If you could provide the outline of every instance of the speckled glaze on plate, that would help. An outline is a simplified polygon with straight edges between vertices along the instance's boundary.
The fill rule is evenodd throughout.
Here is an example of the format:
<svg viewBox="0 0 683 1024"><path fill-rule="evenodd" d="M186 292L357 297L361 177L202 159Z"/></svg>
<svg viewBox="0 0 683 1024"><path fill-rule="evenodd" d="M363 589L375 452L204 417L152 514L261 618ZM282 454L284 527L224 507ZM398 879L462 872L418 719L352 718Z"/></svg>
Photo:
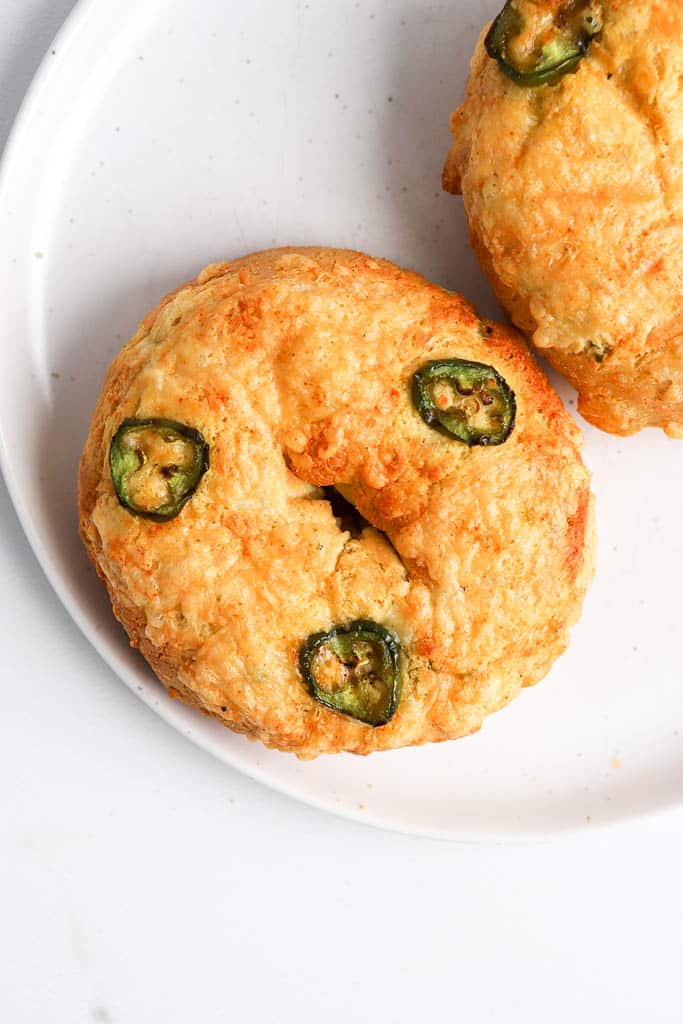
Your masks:
<svg viewBox="0 0 683 1024"><path fill-rule="evenodd" d="M208 262L279 244L327 244L360 248L411 266L444 285L462 291L488 315L500 315L467 245L460 201L440 193L440 171L449 142L448 115L462 95L469 56L484 18L495 13L497 3L333 2L319 5L270 0L248 5L205 0L200 20L191 0L88 0L78 7L50 50L23 108L5 157L0 185L0 271L4 332L0 355L0 426L3 469L23 526L51 582L83 631L125 682L177 729L233 767L301 800L369 823L427 835L471 839L521 839L621 820L677 803L683 796L683 675L677 650L679 583L683 561L683 447L653 432L619 441L584 426L598 504L599 568L571 647L544 682L488 721L480 734L455 743L358 758L347 755L303 763L240 738L167 698L141 658L129 648L77 539L74 491L77 461L106 367L143 315L164 293ZM573 407L573 392L562 384L563 398Z"/></svg>

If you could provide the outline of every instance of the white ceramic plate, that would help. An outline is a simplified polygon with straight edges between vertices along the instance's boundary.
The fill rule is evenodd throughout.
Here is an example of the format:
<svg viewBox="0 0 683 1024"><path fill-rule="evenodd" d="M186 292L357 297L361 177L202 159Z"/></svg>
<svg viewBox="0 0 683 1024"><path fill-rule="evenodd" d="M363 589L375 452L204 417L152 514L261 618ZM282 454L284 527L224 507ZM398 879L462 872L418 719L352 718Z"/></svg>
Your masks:
<svg viewBox="0 0 683 1024"><path fill-rule="evenodd" d="M683 446L652 432L622 442L584 426L598 500L600 543L597 575L570 649L543 683L489 720L480 734L459 742L361 758L344 755L307 763L261 748L169 700L115 622L77 538L74 489L78 457L107 365L143 314L172 286L194 275L204 264L275 244L322 243L360 248L410 266L470 297L489 315L497 310L468 246L460 201L440 193L440 168L449 143L448 115L462 96L468 59L480 27L500 2L396 0L303 2L256 0L250 4L210 0L90 0L81 4L58 37L30 92L6 155L0 195L0 286L3 336L0 351L0 422L4 470L19 516L48 577L85 634L125 682L177 729L240 771L303 800L363 821L431 835L465 838L520 838L617 820L669 805L683 798L683 674L680 646L683 558Z"/></svg>

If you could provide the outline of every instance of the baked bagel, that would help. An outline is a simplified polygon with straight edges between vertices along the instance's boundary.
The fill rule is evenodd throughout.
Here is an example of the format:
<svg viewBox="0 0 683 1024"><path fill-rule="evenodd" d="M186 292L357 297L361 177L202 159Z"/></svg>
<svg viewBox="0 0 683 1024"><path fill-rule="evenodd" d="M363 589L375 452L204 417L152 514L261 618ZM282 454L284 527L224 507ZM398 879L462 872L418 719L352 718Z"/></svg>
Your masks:
<svg viewBox="0 0 683 1024"><path fill-rule="evenodd" d="M279 249L208 267L149 313L109 370L83 454L79 474L80 531L90 557L107 586L115 613L171 694L268 745L306 757L339 750L360 753L463 736L479 728L483 718L545 675L566 644L593 569L592 501L577 428L514 331L482 322L465 300L389 263L346 250Z"/></svg>
<svg viewBox="0 0 683 1024"><path fill-rule="evenodd" d="M662 427L671 437L683 437L683 174L683 4L669 0L508 0L496 21L481 34L474 55L464 104L450 118L454 141L444 168L444 188L463 195L472 245L500 301L511 318L579 392L579 411L592 423L615 434L630 434L648 426Z"/></svg>

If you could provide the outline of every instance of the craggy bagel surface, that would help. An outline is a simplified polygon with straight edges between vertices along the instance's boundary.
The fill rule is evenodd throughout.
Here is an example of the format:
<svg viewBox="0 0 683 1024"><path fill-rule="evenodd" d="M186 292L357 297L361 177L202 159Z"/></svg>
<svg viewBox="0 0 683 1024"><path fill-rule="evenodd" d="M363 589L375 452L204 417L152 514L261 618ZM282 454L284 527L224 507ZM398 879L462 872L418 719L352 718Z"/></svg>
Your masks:
<svg viewBox="0 0 683 1024"><path fill-rule="evenodd" d="M282 249L208 267L148 315L109 369L82 458L79 479L80 531L90 556L107 586L114 611L171 694L272 747L309 757L344 750L360 753L457 737L478 729L484 717L543 676L565 647L592 571L593 522L588 473L580 459L580 434L514 331L482 323L465 300L385 261L331 249ZM389 723L376 729L316 703L298 673L298 651L308 635L359 619L372 620L392 631L400 640L403 687L399 707ZM107 461L111 439L125 417L165 417L199 429L210 446L210 468L177 518L162 524L135 517L117 501ZM411 404L411 375L427 361L453 356L494 365L517 395L517 423L509 439L498 447L468 447L428 427ZM321 486L337 487L371 525L354 537L334 515Z"/></svg>
<svg viewBox="0 0 683 1024"><path fill-rule="evenodd" d="M681 0L604 0L602 29L576 70L554 84L531 88L513 83L486 52L482 32L473 57L465 102L451 117L453 144L444 169L444 188L462 193L473 247L498 296L514 323L527 333L552 364L579 390L579 409L589 421L610 432L629 435L646 426L660 426L673 437L683 437L683 8Z"/></svg>

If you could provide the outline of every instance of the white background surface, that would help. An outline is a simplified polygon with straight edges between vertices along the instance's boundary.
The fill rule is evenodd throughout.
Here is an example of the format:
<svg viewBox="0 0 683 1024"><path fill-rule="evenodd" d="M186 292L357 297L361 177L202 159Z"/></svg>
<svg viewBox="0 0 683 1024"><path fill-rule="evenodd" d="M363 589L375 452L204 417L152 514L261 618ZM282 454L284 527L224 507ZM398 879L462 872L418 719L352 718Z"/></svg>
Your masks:
<svg viewBox="0 0 683 1024"><path fill-rule="evenodd" d="M224 1020L397 1021L451 1017L472 1021L680 1020L682 812L584 837L541 845L469 847L383 834L311 811L243 779L189 744L143 706L108 670L68 618L34 563L3 488L0 492L0 628L4 640L0 726L0 1014L1 1022L211 1022ZM0 28L0 142L3 138L35 67L71 4L63 0L3 0Z"/></svg>

